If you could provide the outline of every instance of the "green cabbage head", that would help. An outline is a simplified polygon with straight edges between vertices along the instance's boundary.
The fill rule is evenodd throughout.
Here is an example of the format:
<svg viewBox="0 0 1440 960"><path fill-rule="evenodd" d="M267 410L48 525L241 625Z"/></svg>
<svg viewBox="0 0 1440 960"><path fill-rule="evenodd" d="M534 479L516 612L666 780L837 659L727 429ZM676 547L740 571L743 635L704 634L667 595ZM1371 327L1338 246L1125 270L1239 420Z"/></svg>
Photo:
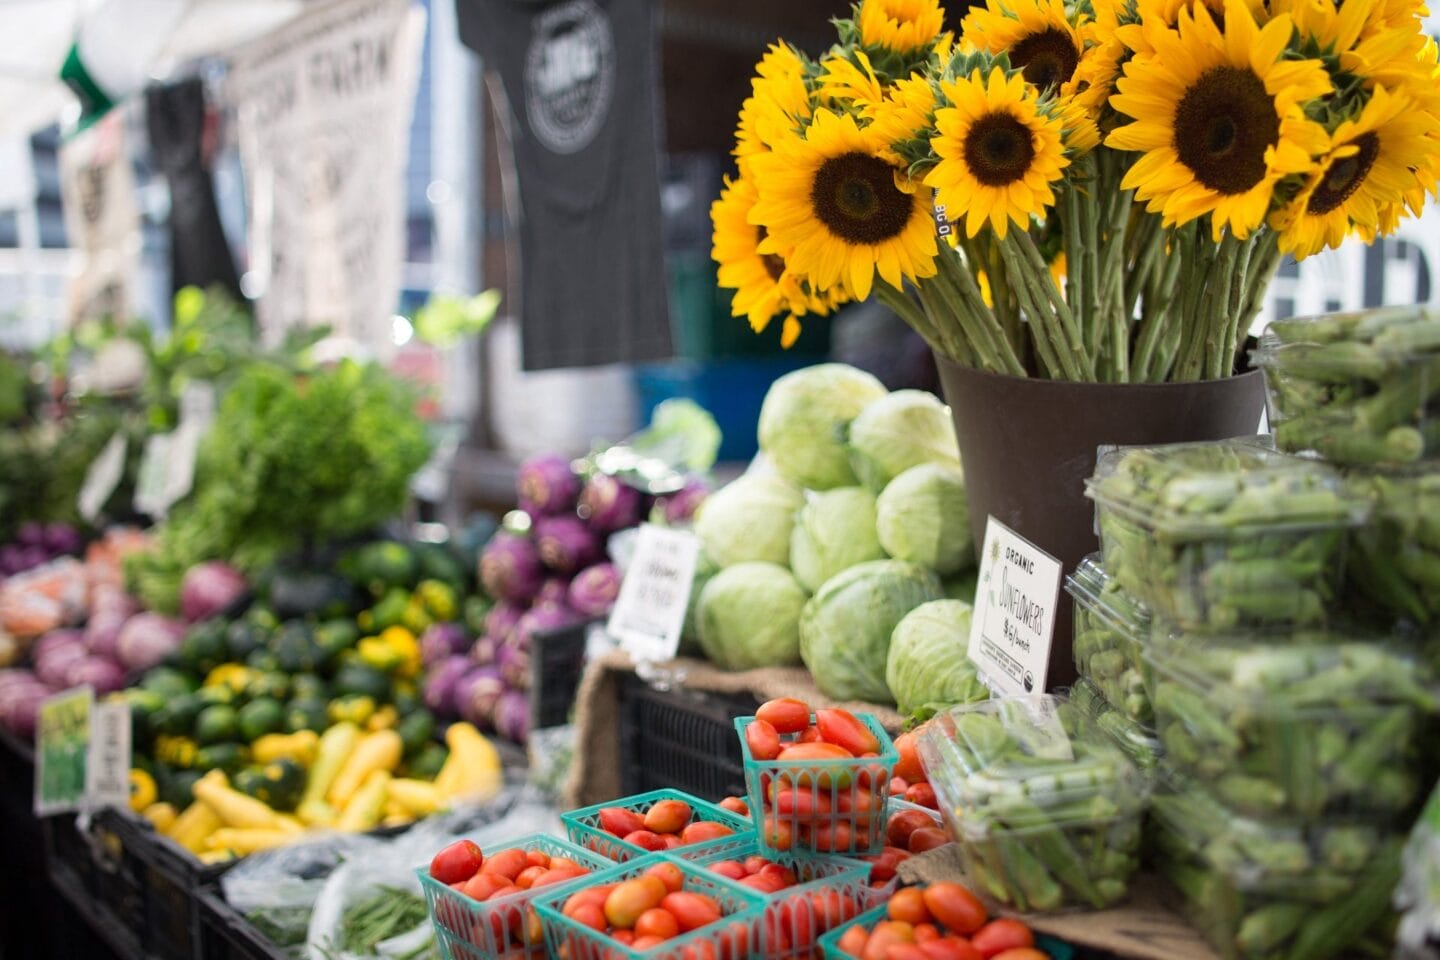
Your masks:
<svg viewBox="0 0 1440 960"><path fill-rule="evenodd" d="M710 578L701 595L698 614L700 645L706 656L722 668L729 670L742 670L773 666L793 665L799 662L799 620L808 596L787 569L776 564L757 562L746 562L725 568Z"/></svg>
<svg viewBox="0 0 1440 960"><path fill-rule="evenodd" d="M886 558L875 531L876 497L862 487L843 487L811 495L796 517L790 545L790 566L796 578L807 591L814 592L835 574L858 563Z"/></svg>
<svg viewBox="0 0 1440 960"><path fill-rule="evenodd" d="M963 473L958 466L932 463L913 467L900 474L886 486L877 499L877 533L881 545L891 557L924 566L944 576L949 576L972 564L974 559Z"/></svg>
<svg viewBox="0 0 1440 960"><path fill-rule="evenodd" d="M893 560L877 560L850 567L828 580L806 605L800 621L800 652L819 689L830 698L884 703L893 702L885 677L891 635L899 621L919 604L942 598L940 583L933 573L917 566Z"/></svg>
<svg viewBox="0 0 1440 960"><path fill-rule="evenodd" d="M711 560L721 568L748 561L758 561L787 565L795 513L804 505L804 496L801 490L779 476L767 473L752 473L741 477L707 498L697 513L694 528Z"/></svg>
<svg viewBox="0 0 1440 960"><path fill-rule="evenodd" d="M827 363L796 370L777 379L766 394L758 420L758 445L781 475L805 489L823 490L856 484L845 439L847 427L866 406L888 394L884 386L874 376L844 364Z"/></svg>
<svg viewBox="0 0 1440 960"><path fill-rule="evenodd" d="M917 390L900 390L873 402L850 424L849 435L851 464L861 482L875 491L880 491L898 474L914 466L932 462L960 466L958 446L949 409L933 394Z"/></svg>
<svg viewBox="0 0 1440 960"><path fill-rule="evenodd" d="M989 691L980 681L975 667L967 654L973 612L970 604L957 600L943 599L922 604L906 615L892 632L886 670L886 681L901 714L924 721L949 705L971 703L989 698Z"/></svg>

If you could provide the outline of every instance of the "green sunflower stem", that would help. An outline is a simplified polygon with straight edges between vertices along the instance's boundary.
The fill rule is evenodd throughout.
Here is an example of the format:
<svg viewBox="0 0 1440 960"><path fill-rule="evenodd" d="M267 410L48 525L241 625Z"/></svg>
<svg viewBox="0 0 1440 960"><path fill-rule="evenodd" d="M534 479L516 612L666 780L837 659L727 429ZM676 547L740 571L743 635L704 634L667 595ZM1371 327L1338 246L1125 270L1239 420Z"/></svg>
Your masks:
<svg viewBox="0 0 1440 960"><path fill-rule="evenodd" d="M1036 274L1035 267L1024 254L1024 245L1028 237L1022 231L1013 231L1008 239L997 244L1030 323L1037 352L1049 377L1079 382L1087 379L1079 362L1083 349L1072 353L1062 328L1063 322L1045 292L1040 289L1041 278ZM1043 280L1049 282L1048 267ZM1070 334L1076 334L1072 322Z"/></svg>
<svg viewBox="0 0 1440 960"><path fill-rule="evenodd" d="M1057 288L1046 263L1027 231L1014 231L1014 245L1021 260L1019 274L1030 287L1039 307L1048 300L1052 310L1042 312L1045 324L1051 327L1051 335L1055 337L1061 363L1068 379L1091 382L1095 380L1095 358L1087 352L1068 304ZM1009 245L1002 244L1002 251L1007 250ZM1028 263L1029 270L1022 269Z"/></svg>
<svg viewBox="0 0 1440 960"><path fill-rule="evenodd" d="M1001 361L986 349L986 345L967 335L963 327L963 313L958 312L939 292L942 283L937 276L916 284L915 288L923 309L942 348L940 352L960 364L998 372Z"/></svg>
<svg viewBox="0 0 1440 960"><path fill-rule="evenodd" d="M993 371L1024 377L1026 372L1015 353L993 311L986 306L978 284L956 255L943 250L937 259L938 265L937 275L928 282L958 323L965 337Z"/></svg>
<svg viewBox="0 0 1440 960"><path fill-rule="evenodd" d="M1240 243L1240 247L1224 297L1223 335L1218 349L1209 360L1207 372L1209 378L1216 379L1231 375L1235 364L1237 344L1243 328L1248 327L1248 323L1242 315L1246 286L1246 276L1253 253L1261 240L1258 232Z"/></svg>
<svg viewBox="0 0 1440 960"><path fill-rule="evenodd" d="M1086 276L1087 259L1083 252L1094 243L1093 218L1086 215L1092 212L1091 205L1082 203L1078 185L1073 184L1063 191L1063 248L1066 252L1066 285L1065 296L1075 314L1079 318L1083 339L1092 356L1098 355L1102 330L1099 311L1092 308L1087 296L1090 278Z"/></svg>
<svg viewBox="0 0 1440 960"><path fill-rule="evenodd" d="M1220 331L1215 328L1213 303L1205 295L1217 288L1216 281L1219 274L1225 271L1224 260L1233 254L1233 241L1227 231L1218 245L1202 242L1193 243L1195 255L1184 297L1181 323L1184 328L1184 335L1174 379L1181 381L1193 381L1203 378L1208 342L1220 336Z"/></svg>
<svg viewBox="0 0 1440 960"><path fill-rule="evenodd" d="M1025 329L1020 316L1020 308L1005 272L996 240L986 231L967 248L975 251L974 264L984 264L990 285L994 313L998 318L1007 341L1019 356L1026 338ZM975 292L980 293L978 279L970 276Z"/></svg>
<svg viewBox="0 0 1440 960"><path fill-rule="evenodd" d="M941 339L925 310L905 293L891 286L888 282L881 280L874 286L878 299L925 339L933 351L945 355L949 355L949 349ZM953 357L957 362L961 362L959 357Z"/></svg>
<svg viewBox="0 0 1440 960"><path fill-rule="evenodd" d="M1162 229L1153 241L1155 250L1162 251L1169 242L1171 253L1156 261L1145 281L1141 327L1132 358L1131 367L1135 379L1141 382L1157 382L1164 379L1164 371L1161 367L1161 347L1170 328L1178 326L1174 312L1175 300L1175 287L1183 261L1185 248L1178 233Z"/></svg>

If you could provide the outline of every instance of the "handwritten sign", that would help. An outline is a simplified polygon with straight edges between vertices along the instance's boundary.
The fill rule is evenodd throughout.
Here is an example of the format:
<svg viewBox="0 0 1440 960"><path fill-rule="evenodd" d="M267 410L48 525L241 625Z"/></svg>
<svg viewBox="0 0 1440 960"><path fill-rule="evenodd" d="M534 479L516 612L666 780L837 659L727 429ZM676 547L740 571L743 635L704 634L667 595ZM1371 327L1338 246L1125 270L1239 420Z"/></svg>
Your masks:
<svg viewBox="0 0 1440 960"><path fill-rule="evenodd" d="M699 548L699 539L693 533L645 524L640 527L634 556L626 573L607 629L636 662L669 660L675 657L689 600Z"/></svg>
<svg viewBox="0 0 1440 960"><path fill-rule="evenodd" d="M42 703L38 715L36 739L35 813L40 816L83 809L86 797L86 763L90 734L90 713L93 706L93 690L88 687L81 687L52 696Z"/></svg>
<svg viewBox="0 0 1440 960"><path fill-rule="evenodd" d="M1062 574L1062 563L990 516L988 520L982 554L968 653L988 687L997 695L1039 693L1045 689Z"/></svg>

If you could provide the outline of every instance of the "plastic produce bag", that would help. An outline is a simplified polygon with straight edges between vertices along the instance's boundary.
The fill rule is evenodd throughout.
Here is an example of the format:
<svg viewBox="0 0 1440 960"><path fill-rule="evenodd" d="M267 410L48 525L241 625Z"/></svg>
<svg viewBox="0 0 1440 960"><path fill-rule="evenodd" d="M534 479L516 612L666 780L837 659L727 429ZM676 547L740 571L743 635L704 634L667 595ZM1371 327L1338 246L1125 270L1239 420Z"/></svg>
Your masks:
<svg viewBox="0 0 1440 960"><path fill-rule="evenodd" d="M1396 936L1396 960L1440 960L1440 785L1437 785L1410 836L1402 856L1403 875L1393 903L1403 913Z"/></svg>

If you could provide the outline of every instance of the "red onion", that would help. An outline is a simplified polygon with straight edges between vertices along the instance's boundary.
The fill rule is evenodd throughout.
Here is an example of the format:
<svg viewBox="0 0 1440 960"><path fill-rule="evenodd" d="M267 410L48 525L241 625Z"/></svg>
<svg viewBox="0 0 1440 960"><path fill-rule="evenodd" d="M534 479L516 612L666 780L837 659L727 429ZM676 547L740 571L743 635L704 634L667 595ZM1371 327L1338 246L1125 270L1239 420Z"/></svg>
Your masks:
<svg viewBox="0 0 1440 960"><path fill-rule="evenodd" d="M522 744L527 741L530 718L530 701L528 695L521 691L512 689L503 693L495 707L494 714L494 723L497 734L512 741Z"/></svg>
<svg viewBox="0 0 1440 960"><path fill-rule="evenodd" d="M571 469L569 461L559 456L547 455L533 458L522 463L517 472L517 493L521 508L533 516L548 516L570 511L574 507L581 484Z"/></svg>
<svg viewBox="0 0 1440 960"><path fill-rule="evenodd" d="M696 478L690 478L680 491L660 499L665 522L669 524L678 524L691 520L699 506L710 493L708 485Z"/></svg>
<svg viewBox="0 0 1440 960"><path fill-rule="evenodd" d="M529 539L502 531L494 536L484 549L480 562L480 578L487 592L495 599L523 603L531 599L540 588L543 578L543 569L535 544Z"/></svg>
<svg viewBox="0 0 1440 960"><path fill-rule="evenodd" d="M533 606L541 606L549 604L565 604L568 595L569 579L560 577L550 577L544 583L541 589L534 599Z"/></svg>
<svg viewBox="0 0 1440 960"><path fill-rule="evenodd" d="M452 656L440 661L432 666L427 673L424 685L423 697L427 707L437 715L447 718L453 718L459 715L457 699L457 687L460 681L473 666L464 656Z"/></svg>
<svg viewBox="0 0 1440 960"><path fill-rule="evenodd" d="M123 669L114 661L98 657L84 656L70 665L65 675L65 687L70 687L90 685L98 696L121 689L125 684L125 674Z"/></svg>
<svg viewBox="0 0 1440 960"><path fill-rule="evenodd" d="M600 558L601 546L598 536L583 522L574 516L543 517L535 522L535 538L541 559L547 568L563 575L569 575Z"/></svg>
<svg viewBox="0 0 1440 960"><path fill-rule="evenodd" d="M128 614L112 613L94 613L87 623L84 633L85 646L91 654L113 659L118 657L118 641L121 631L129 618Z"/></svg>
<svg viewBox="0 0 1440 960"><path fill-rule="evenodd" d="M44 544L54 555L78 555L84 549L84 540L78 529L69 524L56 522L46 526L44 532Z"/></svg>
<svg viewBox="0 0 1440 960"><path fill-rule="evenodd" d="M178 648L183 638L185 627L181 622L155 613L145 612L130 618L121 630L117 643L117 651L121 664L129 670L136 672L146 670L158 664Z"/></svg>
<svg viewBox="0 0 1440 960"><path fill-rule="evenodd" d="M30 683L7 686L0 695L0 722L20 738L29 739L34 737L40 704L55 691L37 680Z"/></svg>
<svg viewBox="0 0 1440 960"><path fill-rule="evenodd" d="M517 689L528 690L531 684L531 658L529 645L523 647L517 643L512 642L504 645L497 651L496 666L507 685Z"/></svg>
<svg viewBox="0 0 1440 960"><path fill-rule="evenodd" d="M37 661L47 656L50 650L60 647L79 646L84 646L83 633L79 630L71 628L61 628L50 631L36 641L31 649L32 658Z"/></svg>
<svg viewBox="0 0 1440 960"><path fill-rule="evenodd" d="M185 573L182 583L180 603L182 616L189 623L195 623L221 614L237 603L247 592L248 586L243 576L227 564L217 561L210 561L191 568Z"/></svg>
<svg viewBox="0 0 1440 960"><path fill-rule="evenodd" d="M599 617L608 614L618 595L620 584L620 576L614 564L603 562L584 569L571 581L567 598L569 606L584 617Z"/></svg>
<svg viewBox="0 0 1440 960"><path fill-rule="evenodd" d="M82 643L78 641L68 644L50 646L43 654L35 656L35 672L38 679L49 686L62 689L68 686L67 679L68 672L71 666L81 660L86 659L88 655Z"/></svg>
<svg viewBox="0 0 1440 960"><path fill-rule="evenodd" d="M487 634L477 639L469 650L468 658L472 664L483 666L492 664L502 643Z"/></svg>
<svg viewBox="0 0 1440 960"><path fill-rule="evenodd" d="M606 474L596 473L587 481L582 491L577 511L591 529L599 533L608 533L635 526L641 521L642 497L639 491Z"/></svg>

